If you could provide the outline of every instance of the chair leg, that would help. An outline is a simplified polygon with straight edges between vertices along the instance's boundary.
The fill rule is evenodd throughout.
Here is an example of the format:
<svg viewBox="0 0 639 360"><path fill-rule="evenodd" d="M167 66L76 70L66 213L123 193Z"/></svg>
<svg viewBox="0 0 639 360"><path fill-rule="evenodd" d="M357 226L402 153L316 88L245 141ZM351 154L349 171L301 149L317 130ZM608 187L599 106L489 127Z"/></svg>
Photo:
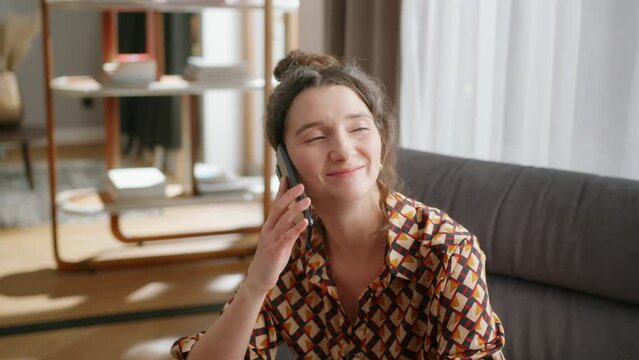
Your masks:
<svg viewBox="0 0 639 360"><path fill-rule="evenodd" d="M31 166L30 158L29 145L27 141L21 143L22 153L25 171L30 189L33 190L34 188L34 183Z"/></svg>

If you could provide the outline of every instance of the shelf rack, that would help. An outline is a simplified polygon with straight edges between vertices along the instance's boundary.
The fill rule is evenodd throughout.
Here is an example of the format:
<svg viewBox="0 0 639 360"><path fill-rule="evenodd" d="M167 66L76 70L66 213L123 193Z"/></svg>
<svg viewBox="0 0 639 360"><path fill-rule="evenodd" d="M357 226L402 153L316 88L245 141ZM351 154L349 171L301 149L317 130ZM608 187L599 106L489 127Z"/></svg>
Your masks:
<svg viewBox="0 0 639 360"><path fill-rule="evenodd" d="M43 32L42 40L45 81L45 94L50 196L52 228L52 245L57 268L62 271L94 270L135 266L210 258L248 256L254 252L256 246L189 253L177 253L158 256L120 257L112 259L91 258L76 262L66 261L61 253L58 228L56 198L57 185L56 164L57 157L54 134L55 122L53 106L53 96L83 97L102 97L105 101L106 152L105 157L108 169L117 167L119 142L119 111L118 98L130 96L159 96L176 95L182 98L182 146L191 150L184 153L187 172L180 196L164 198L149 202L115 202L102 192L100 196L110 214L111 232L116 239L125 243L141 243L151 241L231 234L256 234L261 227L253 226L224 230L128 237L120 231L119 213L127 209L149 206L176 206L188 204L209 203L227 200L210 196L196 196L193 168L195 153L198 96L208 89L230 89L253 90L263 89L265 104L273 88L273 80L270 73L273 66L273 13L275 8L284 12L287 51L297 47L297 37L289 31L292 25L297 28L295 12L299 5L297 0L67 0L40 0ZM264 78L237 80L189 82L177 75L164 75L163 46L152 34L163 33L161 12L196 12L213 7L247 9L264 8ZM75 76L53 77L52 43L49 19L49 8L58 8L72 10L97 10L102 12L103 50L103 62L111 61L117 53L115 15L121 11L144 11L147 15L147 49L158 61L157 81L142 85L106 85L89 76ZM263 156L264 176L263 194L271 194L271 182L273 162L271 149L265 140ZM265 220L271 207L271 196L262 196L263 214Z"/></svg>

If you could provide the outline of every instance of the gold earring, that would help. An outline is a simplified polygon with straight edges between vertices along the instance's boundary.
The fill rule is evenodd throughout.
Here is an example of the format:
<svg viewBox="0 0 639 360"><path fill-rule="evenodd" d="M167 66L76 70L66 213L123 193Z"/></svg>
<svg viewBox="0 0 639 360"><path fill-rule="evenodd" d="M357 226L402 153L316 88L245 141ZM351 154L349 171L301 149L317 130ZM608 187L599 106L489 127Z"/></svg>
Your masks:
<svg viewBox="0 0 639 360"><path fill-rule="evenodd" d="M382 172L383 168L383 166L380 162L379 168L379 172Z"/></svg>

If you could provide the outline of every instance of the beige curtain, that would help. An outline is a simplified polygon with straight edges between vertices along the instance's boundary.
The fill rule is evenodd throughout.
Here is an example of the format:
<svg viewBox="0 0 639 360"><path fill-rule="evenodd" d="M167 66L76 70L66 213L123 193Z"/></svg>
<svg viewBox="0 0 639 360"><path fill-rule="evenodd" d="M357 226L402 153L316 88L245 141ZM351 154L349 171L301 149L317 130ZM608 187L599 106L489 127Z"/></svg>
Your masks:
<svg viewBox="0 0 639 360"><path fill-rule="evenodd" d="M326 11L325 15L327 34L325 47L328 53L346 60L355 59L365 71L380 80L384 85L388 95L398 107L399 75L399 23L401 8L401 0L326 0Z"/></svg>

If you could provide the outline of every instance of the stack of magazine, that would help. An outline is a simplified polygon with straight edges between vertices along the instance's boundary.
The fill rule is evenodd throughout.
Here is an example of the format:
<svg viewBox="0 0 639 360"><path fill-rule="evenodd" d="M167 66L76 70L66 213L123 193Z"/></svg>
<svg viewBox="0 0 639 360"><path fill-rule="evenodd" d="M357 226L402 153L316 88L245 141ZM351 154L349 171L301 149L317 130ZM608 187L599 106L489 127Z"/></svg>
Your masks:
<svg viewBox="0 0 639 360"><path fill-rule="evenodd" d="M222 171L220 167L214 164L196 163L194 169L195 179L198 192L202 194L212 194L228 196L238 195L238 197L242 197L252 194L251 189L254 184L254 182L246 178Z"/></svg>
<svg viewBox="0 0 639 360"><path fill-rule="evenodd" d="M189 57L183 73L184 79L190 81L243 81L248 79L247 65L244 61L236 64L221 65L212 63L200 57Z"/></svg>
<svg viewBox="0 0 639 360"><path fill-rule="evenodd" d="M166 190L166 177L159 169L151 167L146 167L142 168L122 168L112 169L107 172L107 178L106 191L114 200L135 199L164 197Z"/></svg>

